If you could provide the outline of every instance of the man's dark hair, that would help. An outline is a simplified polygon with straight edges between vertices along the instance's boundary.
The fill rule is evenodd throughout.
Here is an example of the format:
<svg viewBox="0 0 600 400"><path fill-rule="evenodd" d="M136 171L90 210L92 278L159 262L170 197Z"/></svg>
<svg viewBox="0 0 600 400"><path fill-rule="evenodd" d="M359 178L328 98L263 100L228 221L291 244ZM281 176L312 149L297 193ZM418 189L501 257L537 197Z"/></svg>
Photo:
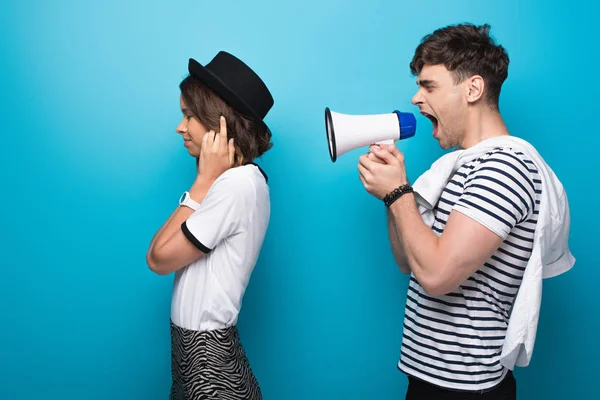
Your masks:
<svg viewBox="0 0 600 400"><path fill-rule="evenodd" d="M498 109L499 97L502 85L508 75L509 57L502 45L496 45L489 33L491 27L487 24L479 26L469 23L453 25L438 29L424 37L416 50L410 65L411 73L416 77L425 65L443 65L454 74L455 83L459 83L474 75L480 75L484 80L485 84L484 95L487 102L492 109Z"/></svg>

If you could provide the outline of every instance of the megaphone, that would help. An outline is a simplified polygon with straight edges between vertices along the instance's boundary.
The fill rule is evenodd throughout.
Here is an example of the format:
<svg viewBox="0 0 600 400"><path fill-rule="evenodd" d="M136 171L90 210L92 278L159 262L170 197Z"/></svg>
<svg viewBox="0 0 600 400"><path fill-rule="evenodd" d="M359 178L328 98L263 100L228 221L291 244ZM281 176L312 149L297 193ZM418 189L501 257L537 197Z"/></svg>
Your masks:
<svg viewBox="0 0 600 400"><path fill-rule="evenodd" d="M327 106L325 109L325 118L327 138L329 146L329 151L332 162L335 162L339 156L353 149L374 144L393 144L395 141L404 139L414 136L416 129L416 117L411 113L407 113L396 111L384 114L354 115L344 114L331 111Z"/></svg>

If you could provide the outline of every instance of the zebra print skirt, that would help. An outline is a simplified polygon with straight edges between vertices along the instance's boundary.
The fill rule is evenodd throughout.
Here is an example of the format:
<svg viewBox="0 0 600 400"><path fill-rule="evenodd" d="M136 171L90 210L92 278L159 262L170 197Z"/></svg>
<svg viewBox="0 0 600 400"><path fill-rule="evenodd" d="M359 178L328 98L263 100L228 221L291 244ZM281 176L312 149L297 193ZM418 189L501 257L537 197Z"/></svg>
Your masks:
<svg viewBox="0 0 600 400"><path fill-rule="evenodd" d="M218 330L200 332L179 327L171 322L172 384L170 395L170 400L210 400L215 399L226 400L262 400L262 394L257 381L251 369L244 350L241 344L236 326Z"/></svg>

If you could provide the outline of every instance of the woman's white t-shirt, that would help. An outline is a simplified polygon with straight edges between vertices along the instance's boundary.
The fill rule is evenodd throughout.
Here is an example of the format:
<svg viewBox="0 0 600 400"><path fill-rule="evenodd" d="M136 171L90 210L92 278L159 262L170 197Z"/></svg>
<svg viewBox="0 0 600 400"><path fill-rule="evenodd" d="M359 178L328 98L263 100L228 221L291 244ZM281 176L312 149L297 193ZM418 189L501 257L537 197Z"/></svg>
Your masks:
<svg viewBox="0 0 600 400"><path fill-rule="evenodd" d="M203 331L225 328L236 324L244 294L261 249L270 218L270 199L266 174L254 163L226 170L213 184L198 208L182 225L183 232L194 245L207 254L189 265L177 271L175 276L171 310L171 320L176 325L190 330Z"/></svg>

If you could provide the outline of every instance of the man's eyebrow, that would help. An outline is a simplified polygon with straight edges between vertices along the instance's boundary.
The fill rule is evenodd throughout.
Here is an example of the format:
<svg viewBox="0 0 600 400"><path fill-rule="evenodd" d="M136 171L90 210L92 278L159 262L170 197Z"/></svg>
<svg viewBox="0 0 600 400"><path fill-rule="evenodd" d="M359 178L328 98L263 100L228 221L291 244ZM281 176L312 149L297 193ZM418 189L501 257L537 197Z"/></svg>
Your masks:
<svg viewBox="0 0 600 400"><path fill-rule="evenodd" d="M427 87L431 87L435 86L435 81L431 80L419 80L418 82L417 80L417 85L420 86Z"/></svg>

